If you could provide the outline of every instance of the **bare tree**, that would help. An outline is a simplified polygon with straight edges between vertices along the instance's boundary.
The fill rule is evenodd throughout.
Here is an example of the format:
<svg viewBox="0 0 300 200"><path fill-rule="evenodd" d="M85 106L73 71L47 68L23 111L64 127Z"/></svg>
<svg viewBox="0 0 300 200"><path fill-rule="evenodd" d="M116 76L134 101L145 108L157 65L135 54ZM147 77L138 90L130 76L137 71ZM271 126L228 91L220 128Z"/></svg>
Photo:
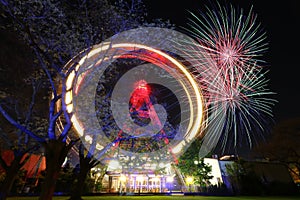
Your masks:
<svg viewBox="0 0 300 200"><path fill-rule="evenodd" d="M0 195L1 199L5 199L10 192L12 188L14 182L17 177L18 171L22 168L29 158L31 153L35 151L39 148L39 144L27 135L21 130L14 130L10 133L2 129L1 138L6 144L7 148L13 152L13 157L11 163L8 164L5 159L0 156L0 163L2 167L6 173L5 178L1 186ZM34 86L33 92L30 105L28 106L28 110L26 114L25 119L21 121L22 118L19 113L20 109L14 109L18 119L18 123L22 124L25 127L30 127L36 130L38 129L32 123L31 117L33 112L33 106L35 101L36 89ZM39 123L40 128L43 128L42 119L37 117L34 121ZM1 113L3 110L0 104Z"/></svg>
<svg viewBox="0 0 300 200"><path fill-rule="evenodd" d="M4 26L18 32L19 36L30 46L34 55L36 64L43 70L48 80L49 86L48 90L51 95L49 102L48 119L48 125L46 133L42 136L38 134L25 125L20 123L4 109L0 103L0 111L5 118L14 126L29 137L34 139L43 146L46 159L46 176L44 182L40 199L46 200L52 198L55 189L55 185L62 164L69 151L78 140L67 140L69 132L72 126L71 119L71 114L67 112L65 100L66 86L66 78L75 66L76 63L66 72L62 70L66 62L84 49L87 49L86 53L91 46L116 33L121 31L139 26L140 22L143 18L138 16L144 15L144 11L140 11L141 0L132 0L130 4L123 1L118 1L116 5L111 5L105 0L91 0L89 1L81 0L74 2L67 0L60 1L54 0L45 0L41 1L31 0L24 1L20 0L0 0L3 21L7 22ZM64 120L60 130L57 129L56 124L59 118Z"/></svg>
<svg viewBox="0 0 300 200"><path fill-rule="evenodd" d="M3 55L1 52L1 60L3 76L1 76L1 83L3 83L3 87L1 87L1 104L9 114L15 118L17 122L25 127L29 128L39 134L44 131L45 125L48 122L42 117L43 106L39 105L44 99L37 96L44 97L41 89L46 85L43 85L43 78L42 74L31 66L34 63L29 59L33 56L29 53L23 53L28 49L17 40L13 40L13 37L3 33L1 34L8 46L3 46ZM22 131L6 123L4 118L1 115L1 127L0 142L2 149L11 151L14 155L10 158L11 162L7 161L7 158L0 156L0 163L5 172L5 178L1 183L1 187L0 195L1 199L5 199L10 192L16 178L25 178L23 177L18 177L19 173L18 172L24 165L28 159L31 153L35 153L39 146L37 142ZM10 80L15 80L13 84L6 84L4 83ZM18 44L18 48L10 47L16 44ZM20 55L18 59L14 59L16 54ZM28 94L28 100L23 98ZM20 69L20 65L25 67ZM9 66L9 68L5 68L4 66Z"/></svg>

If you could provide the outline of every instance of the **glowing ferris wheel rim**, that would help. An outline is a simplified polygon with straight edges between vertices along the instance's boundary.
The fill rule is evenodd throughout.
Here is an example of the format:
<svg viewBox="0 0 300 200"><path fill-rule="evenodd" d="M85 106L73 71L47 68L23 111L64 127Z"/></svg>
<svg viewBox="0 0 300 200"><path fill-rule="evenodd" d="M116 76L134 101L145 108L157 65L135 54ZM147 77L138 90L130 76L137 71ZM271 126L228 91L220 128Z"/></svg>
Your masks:
<svg viewBox="0 0 300 200"><path fill-rule="evenodd" d="M74 102L73 97L77 95L80 89L82 81L88 77L88 73L79 70L86 70L94 67L98 67L102 62L106 62L110 59L120 58L120 56L129 51L142 49L157 54L170 63L184 76L184 81L179 81L188 98L190 114L187 130L183 140L175 144L173 143L168 146L169 150L174 154L179 155L185 146L196 137L200 133L203 120L203 99L200 87L195 79L188 69L188 68L175 58L164 52L165 50L170 52L177 51L176 53L187 60L186 56L181 54L179 49L173 47L179 43L176 39L182 40L183 37L186 40L192 40L186 36L173 30L158 28L142 28L126 31L126 32L115 37L109 41L96 45L86 54L81 54L84 56L78 56L66 65L65 69L69 70L71 66L75 66L69 74L67 78L66 85L67 90L65 98L68 112L73 114L71 119L74 127L80 136L89 143L93 143L93 139L90 135L85 135L85 127L74 109ZM169 39L168 43L163 45L153 44L153 37L157 38L157 34L163 32L161 39L170 38L171 34L171 40ZM94 143L96 149L101 150L106 147L98 143ZM149 41L141 40L145 34L149 37ZM137 55L137 58L142 59L142 55ZM79 60L76 65L74 60ZM186 88L186 83L190 85ZM188 90L192 87L192 92ZM113 51L113 54L108 53ZM106 54L104 56L100 54ZM179 37L174 37L174 35Z"/></svg>

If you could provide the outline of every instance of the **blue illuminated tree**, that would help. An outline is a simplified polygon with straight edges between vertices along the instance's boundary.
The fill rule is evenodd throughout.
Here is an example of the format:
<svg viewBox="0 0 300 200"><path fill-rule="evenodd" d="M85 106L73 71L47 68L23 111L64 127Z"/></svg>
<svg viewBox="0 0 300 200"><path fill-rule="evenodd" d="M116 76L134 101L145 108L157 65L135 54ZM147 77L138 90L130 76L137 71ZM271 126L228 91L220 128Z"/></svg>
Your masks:
<svg viewBox="0 0 300 200"><path fill-rule="evenodd" d="M0 91L1 95L1 104L7 112L15 118L22 125L33 130L38 135L46 130L47 125L47 121L42 115L44 107L39 106L43 99L36 96L45 94L42 90L45 85L43 85L43 77L39 70L35 71L30 67L32 55L29 53L24 53L28 48L24 47L20 41L13 40L12 37L4 33L1 36L9 45L2 47L3 51L0 56L5 59L2 60L2 66L9 66L10 68L1 67L6 76L1 76L0 82L3 86ZM19 176L19 172L29 158L31 153L36 153L40 146L38 142L30 137L22 131L6 123L4 118L1 118L0 137L0 143L1 147L0 152L0 165L5 172L4 177L0 184L0 193L1 199L5 199L10 192L15 181L26 178L27 174L23 177ZM8 162L7 156L1 154L2 150L12 152ZM18 68L21 65L26 66L26 70ZM12 46L18 44L18 49L12 48ZM24 99L24 94L28 95L29 99ZM16 54L20 55L18 59L14 59ZM15 80L13 84L9 84L10 80Z"/></svg>
<svg viewBox="0 0 300 200"><path fill-rule="evenodd" d="M30 0L25 1L17 0L9 1L5 0L0 0L3 22L9 22L3 24L4 27L17 32L22 40L24 40L31 48L35 58L35 62L44 72L48 82L49 101L48 120L48 125L46 133L42 136L37 134L26 126L22 125L15 119L0 105L0 110L3 116L15 127L40 143L44 148L44 152L46 159L46 175L40 198L44 200L51 199L55 189L55 183L58 177L61 166L65 159L69 150L73 147L77 140L75 137L71 138L69 132L72 126L71 121L71 115L67 112L65 100L66 86L66 78L75 66L71 67L70 71L63 71L64 64L84 49L86 50L83 54L88 52L90 47L119 32L140 26L145 19L145 14L141 0L123 1L117 1L115 5L111 5L107 0L74 1L64 0L63 1L47 0L40 1ZM59 121L63 123L59 130L56 125Z"/></svg>

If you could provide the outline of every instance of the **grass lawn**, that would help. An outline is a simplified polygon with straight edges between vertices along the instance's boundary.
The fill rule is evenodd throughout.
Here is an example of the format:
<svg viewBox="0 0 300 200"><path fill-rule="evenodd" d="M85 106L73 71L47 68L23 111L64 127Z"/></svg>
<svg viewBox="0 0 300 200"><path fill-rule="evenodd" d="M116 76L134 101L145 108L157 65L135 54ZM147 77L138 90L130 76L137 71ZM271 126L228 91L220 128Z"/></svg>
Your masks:
<svg viewBox="0 0 300 200"><path fill-rule="evenodd" d="M298 200L300 199L299 195L298 197L290 196L292 197L283 197L285 196L278 197L274 196L270 197L248 196L238 196L230 197L210 196L94 196L90 197L83 197L84 200L124 200L122 199L129 200L140 200L138 199L147 200ZM37 197L11 197L7 199L10 200L36 200L39 198ZM53 200L66 200L69 198L65 196L63 197L54 197Z"/></svg>

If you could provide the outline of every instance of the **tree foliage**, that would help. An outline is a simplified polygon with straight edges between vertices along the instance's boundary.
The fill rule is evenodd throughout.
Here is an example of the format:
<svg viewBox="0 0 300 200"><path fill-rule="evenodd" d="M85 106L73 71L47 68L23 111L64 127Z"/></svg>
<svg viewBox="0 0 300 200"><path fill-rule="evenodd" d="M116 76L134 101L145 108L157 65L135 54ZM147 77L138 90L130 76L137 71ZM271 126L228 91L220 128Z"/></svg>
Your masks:
<svg viewBox="0 0 300 200"><path fill-rule="evenodd" d="M207 186L209 183L209 181L213 176L210 175L211 171L211 166L205 163L203 158L200 159L198 155L199 155L200 143L202 142L198 139L196 139L189 147L186 151L179 159L178 167L185 177L189 176L193 176L194 178L194 183L201 186Z"/></svg>
<svg viewBox="0 0 300 200"><path fill-rule="evenodd" d="M272 132L272 137L266 142L259 145L254 151L256 155L259 155L264 158L271 161L276 161L284 164L288 167L291 172L292 176L296 179L300 180L300 147L299 149L300 143L300 118L292 118L294 119L289 119L281 122L277 124L274 128Z"/></svg>

